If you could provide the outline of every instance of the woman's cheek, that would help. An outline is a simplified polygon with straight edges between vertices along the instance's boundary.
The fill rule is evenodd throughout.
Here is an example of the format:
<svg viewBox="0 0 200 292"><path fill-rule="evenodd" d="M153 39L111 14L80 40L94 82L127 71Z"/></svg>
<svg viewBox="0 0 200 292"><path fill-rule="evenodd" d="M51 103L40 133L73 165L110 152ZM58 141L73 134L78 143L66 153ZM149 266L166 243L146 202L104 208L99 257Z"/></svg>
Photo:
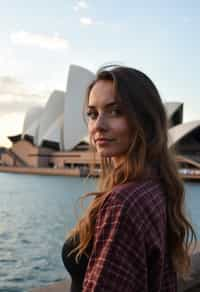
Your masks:
<svg viewBox="0 0 200 292"><path fill-rule="evenodd" d="M94 136L93 133L88 130L89 138L89 142L92 147L96 147L95 146Z"/></svg>

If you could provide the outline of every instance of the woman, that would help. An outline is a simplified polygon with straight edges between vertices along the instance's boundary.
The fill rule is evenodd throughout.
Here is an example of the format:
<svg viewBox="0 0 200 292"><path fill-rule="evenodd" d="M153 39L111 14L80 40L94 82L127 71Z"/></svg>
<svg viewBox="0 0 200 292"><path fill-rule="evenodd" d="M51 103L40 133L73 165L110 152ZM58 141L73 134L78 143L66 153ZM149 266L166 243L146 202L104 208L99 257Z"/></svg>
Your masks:
<svg viewBox="0 0 200 292"><path fill-rule="evenodd" d="M184 190L182 182L179 177L174 159L167 146L167 130L168 126L165 111L157 89L149 78L140 71L126 67L117 66L99 71L94 82L90 85L86 102L86 106L88 121L88 130L91 144L101 157L101 173L98 193L92 194L94 197L86 212L71 233L63 248L63 260L66 267L72 276L72 284L71 291L98 292L104 291L113 292L162 292L177 292L177 275L184 277L189 272L190 264L188 249L191 242L196 239L194 231L184 213Z"/></svg>

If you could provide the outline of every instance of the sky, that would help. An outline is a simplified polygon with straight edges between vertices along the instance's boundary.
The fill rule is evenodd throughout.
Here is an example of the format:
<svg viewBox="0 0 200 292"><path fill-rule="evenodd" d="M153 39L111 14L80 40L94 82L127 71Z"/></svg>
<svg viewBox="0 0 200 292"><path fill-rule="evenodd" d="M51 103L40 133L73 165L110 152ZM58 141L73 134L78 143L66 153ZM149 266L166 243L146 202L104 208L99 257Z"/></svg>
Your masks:
<svg viewBox="0 0 200 292"><path fill-rule="evenodd" d="M200 27L200 0L170 0L166 1L156 0L142 0L138 1L132 0L53 0L9 0L5 1L0 0L0 136L0 146L10 146L7 136L21 134L25 112L35 105L45 105L51 92L56 89L65 91L69 66L71 64L81 65L95 72L104 64L114 63L132 67L143 71L154 81L164 102L169 101L179 101L184 103L184 122L200 119L200 39L199 35Z"/></svg>

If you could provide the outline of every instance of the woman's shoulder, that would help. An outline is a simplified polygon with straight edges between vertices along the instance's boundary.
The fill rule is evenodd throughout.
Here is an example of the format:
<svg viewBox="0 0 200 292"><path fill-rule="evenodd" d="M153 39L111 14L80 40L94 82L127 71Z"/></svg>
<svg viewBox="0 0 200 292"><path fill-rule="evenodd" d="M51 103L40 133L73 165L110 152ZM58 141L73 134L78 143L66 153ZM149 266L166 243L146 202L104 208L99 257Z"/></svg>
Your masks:
<svg viewBox="0 0 200 292"><path fill-rule="evenodd" d="M105 202L104 207L115 206L117 205L127 212L132 214L134 212L141 212L141 215L144 211L150 213L156 208L165 207L165 198L163 189L161 184L158 180L150 179L145 180L136 182L130 182L123 184L115 186L107 198Z"/></svg>
<svg viewBox="0 0 200 292"><path fill-rule="evenodd" d="M111 221L118 225L119 224L126 225L131 224L132 227L137 223L138 226L143 226L147 228L150 217L154 217L156 213L164 213L165 212L163 207L159 208L156 202L155 193L159 192L159 183L155 181L150 180L146 180L142 182L130 182L114 187L112 191L108 194L98 213L97 219L97 223L98 229L105 225L105 220ZM155 206L160 209L155 213ZM162 202L160 205L165 206Z"/></svg>
<svg viewBox="0 0 200 292"><path fill-rule="evenodd" d="M113 199L125 200L132 199L137 200L144 197L144 194L147 198L151 196L146 195L147 193L151 195L155 195L155 197L158 193L163 192L163 189L161 184L159 180L151 179L144 179L146 180L134 181L133 181L118 185L114 187L112 191L113 197Z"/></svg>

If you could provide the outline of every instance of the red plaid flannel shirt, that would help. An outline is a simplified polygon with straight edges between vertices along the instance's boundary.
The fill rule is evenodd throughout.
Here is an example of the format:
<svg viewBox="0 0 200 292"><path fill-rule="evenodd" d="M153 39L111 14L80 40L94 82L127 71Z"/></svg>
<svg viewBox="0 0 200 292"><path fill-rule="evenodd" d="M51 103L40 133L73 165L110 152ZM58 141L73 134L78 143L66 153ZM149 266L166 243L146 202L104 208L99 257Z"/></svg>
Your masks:
<svg viewBox="0 0 200 292"><path fill-rule="evenodd" d="M98 214L96 223L93 247L85 275L83 286L83 292L166 292L177 292L177 279L176 274L173 270L166 244L167 232L166 202L160 182L150 179L140 183L129 183L116 187L105 201Z"/></svg>

